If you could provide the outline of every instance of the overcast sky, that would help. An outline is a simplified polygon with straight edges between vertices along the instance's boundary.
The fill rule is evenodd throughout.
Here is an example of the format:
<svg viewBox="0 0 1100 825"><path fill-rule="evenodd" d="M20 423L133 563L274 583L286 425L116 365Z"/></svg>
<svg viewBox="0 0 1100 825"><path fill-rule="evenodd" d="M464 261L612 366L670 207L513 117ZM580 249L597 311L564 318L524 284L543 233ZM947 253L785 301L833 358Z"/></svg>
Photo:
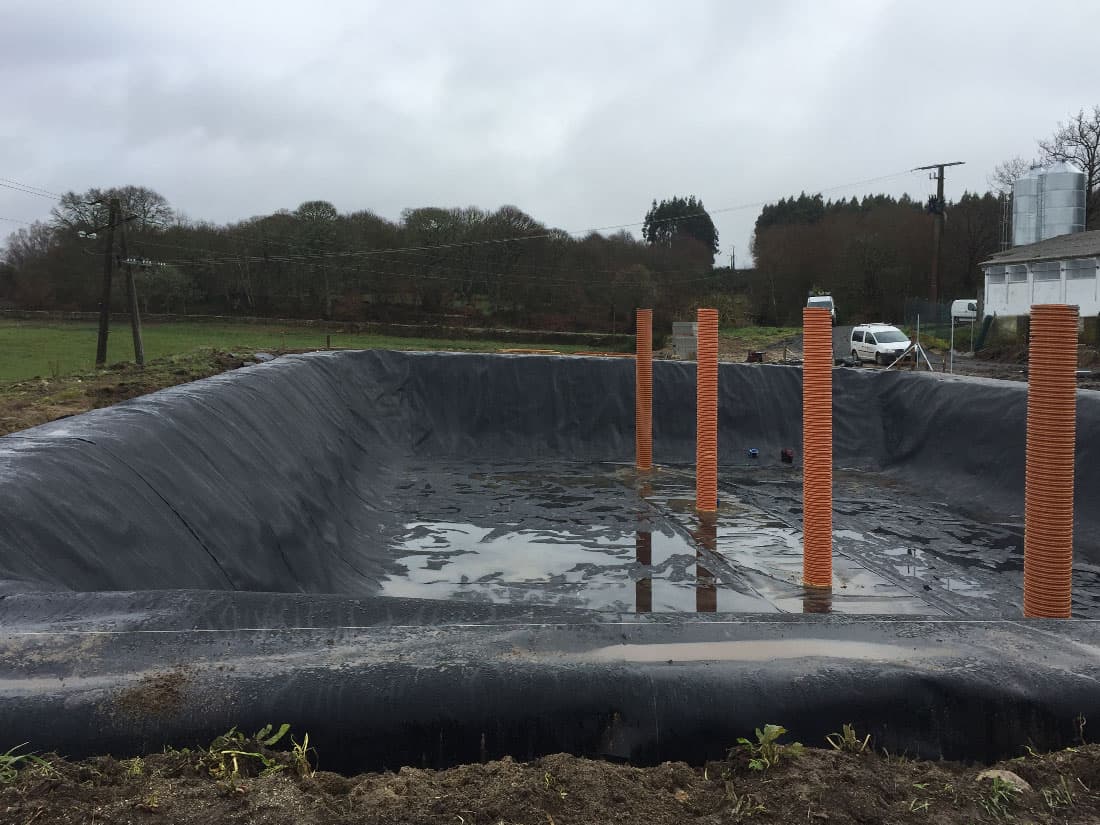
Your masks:
<svg viewBox="0 0 1100 825"><path fill-rule="evenodd" d="M712 211L889 175L928 163L965 159L968 165L949 171L947 196L983 189L994 164L1016 154L1031 158L1036 142L1074 111L1100 102L1097 2L935 2L736 0L529 2L522 0L300 2L220 0L83 2L0 0L0 176L57 192L131 183L153 187L189 216L223 222L327 198L343 212L367 208L394 219L405 207L515 204L545 223L572 231L641 221L653 198L696 193ZM744 263L758 206L715 214L724 260L734 244ZM27 221L46 217L52 202L0 187L0 216ZM926 172L831 191L833 197L879 191L927 196ZM20 224L0 220L0 238Z"/></svg>

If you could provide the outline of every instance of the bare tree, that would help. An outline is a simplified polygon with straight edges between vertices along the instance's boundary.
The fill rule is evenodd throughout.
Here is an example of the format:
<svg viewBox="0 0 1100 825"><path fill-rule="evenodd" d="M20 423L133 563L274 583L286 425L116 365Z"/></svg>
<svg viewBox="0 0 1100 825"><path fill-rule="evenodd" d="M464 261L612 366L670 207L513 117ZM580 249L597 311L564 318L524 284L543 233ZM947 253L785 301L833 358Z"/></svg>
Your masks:
<svg viewBox="0 0 1100 825"><path fill-rule="evenodd" d="M1026 175L1033 163L1018 156L1016 156L997 165L991 174L987 176L988 185L994 190L1003 193L1011 192L1015 182Z"/></svg>
<svg viewBox="0 0 1100 825"><path fill-rule="evenodd" d="M132 228L136 230L161 229L173 219L174 213L166 198L153 190L139 186L127 185L106 189L92 188L83 193L66 192L51 212L53 226L59 229L91 231L104 225L108 219L108 203L111 198L118 198L126 215L137 215Z"/></svg>
<svg viewBox="0 0 1100 825"><path fill-rule="evenodd" d="M1059 123L1057 130L1050 140L1039 140L1039 146L1045 160L1071 162L1082 168L1086 176L1086 226L1091 229L1100 227L1100 105L1095 105L1089 113L1082 109L1066 123Z"/></svg>
<svg viewBox="0 0 1100 825"><path fill-rule="evenodd" d="M312 290L320 293L320 307L324 318L331 318L332 306L336 295L339 291L338 284L333 284L333 277L339 273L327 262L326 257L331 251L331 245L335 239L339 213L332 203L322 200L304 201L293 213L300 223L300 236L302 244L307 251L307 257L311 259L313 272L320 272L320 289Z"/></svg>
<svg viewBox="0 0 1100 825"><path fill-rule="evenodd" d="M56 233L52 227L40 221L36 221L27 228L21 228L9 234L3 254L3 259L10 266L17 269L36 259L45 257L54 246L56 239Z"/></svg>

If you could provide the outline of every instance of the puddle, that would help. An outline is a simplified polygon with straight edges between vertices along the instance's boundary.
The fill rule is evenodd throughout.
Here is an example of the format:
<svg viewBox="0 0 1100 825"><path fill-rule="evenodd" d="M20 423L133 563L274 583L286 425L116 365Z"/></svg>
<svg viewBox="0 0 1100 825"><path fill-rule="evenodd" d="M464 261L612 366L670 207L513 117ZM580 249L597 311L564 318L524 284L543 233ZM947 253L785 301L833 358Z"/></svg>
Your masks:
<svg viewBox="0 0 1100 825"><path fill-rule="evenodd" d="M767 662L788 659L821 658L866 661L899 662L951 656L955 652L947 648L915 647L876 643L869 643L832 639L785 639L778 640L721 641L700 643L626 644L603 647L581 654L578 659L589 662L634 662L638 663L716 661Z"/></svg>
<svg viewBox="0 0 1100 825"><path fill-rule="evenodd" d="M891 481L871 474L838 473L834 497L834 588L821 594L802 587L801 482L797 475L729 473L720 478L719 510L712 523L703 522L694 508L694 477L689 468L664 468L641 478L625 465L574 465L553 461L544 466L428 464L414 466L388 501L399 521L390 529L383 595L578 608L617 613L761 612L982 616L1018 615L1021 595L1022 531L1017 523L981 522L891 486ZM1074 615L1091 610L1091 599L1075 588ZM1100 571L1074 570L1075 581L1100 582Z"/></svg>
<svg viewBox="0 0 1100 825"><path fill-rule="evenodd" d="M868 538L864 534L854 530L836 529L833 532L834 538L845 539L852 541L863 542L867 542Z"/></svg>
<svg viewBox="0 0 1100 825"><path fill-rule="evenodd" d="M951 593L965 596L986 598L994 595L993 590L984 587L976 581L963 575L942 575L934 572L937 568L937 560L924 549L909 547L881 548L883 554L892 559L892 566L899 575L916 580L936 582L941 587Z"/></svg>
<svg viewBox="0 0 1100 825"><path fill-rule="evenodd" d="M620 612L701 612L732 611L775 612L776 608L758 596L723 587L718 577L698 559L698 550L687 538L674 532L637 531L629 535L616 535L597 525L573 525L569 530L519 529L509 525L490 528L471 524L439 522L410 523L392 550L402 571L383 584L383 595L518 604L537 604Z"/></svg>
<svg viewBox="0 0 1100 825"><path fill-rule="evenodd" d="M725 489L709 546L727 569L733 571L746 586L783 612L921 615L942 615L943 611L925 600L908 588L869 568L860 561L842 553L835 553L833 563L834 587L824 593L809 591L803 587L802 533L788 522L731 495ZM648 500L660 511L668 500L670 514L689 529L699 518L675 505L684 500L673 491L667 499L656 493ZM869 541L864 535L855 531L841 531L849 541Z"/></svg>

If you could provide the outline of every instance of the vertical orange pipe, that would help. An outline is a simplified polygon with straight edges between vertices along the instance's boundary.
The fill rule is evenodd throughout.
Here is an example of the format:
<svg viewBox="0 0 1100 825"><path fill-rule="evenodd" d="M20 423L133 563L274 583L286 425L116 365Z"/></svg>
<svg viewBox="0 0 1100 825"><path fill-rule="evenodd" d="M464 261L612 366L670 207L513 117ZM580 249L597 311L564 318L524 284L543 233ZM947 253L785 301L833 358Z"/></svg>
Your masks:
<svg viewBox="0 0 1100 825"><path fill-rule="evenodd" d="M718 312L714 309L699 309L697 316L697 473L696 506L700 512L713 512L717 510L717 399L718 379L717 375L718 345Z"/></svg>
<svg viewBox="0 0 1100 825"><path fill-rule="evenodd" d="M1064 305L1036 305L1031 308L1026 447L1024 570L1024 616L1040 618L1069 618L1071 614L1071 585L1073 530L1075 429L1076 419L1077 307Z"/></svg>
<svg viewBox="0 0 1100 825"><path fill-rule="evenodd" d="M832 586L832 379L833 357L831 314L827 308L803 308L804 352L803 381L803 475L804 546L803 579L806 586L827 588Z"/></svg>
<svg viewBox="0 0 1100 825"><path fill-rule="evenodd" d="M639 471L649 471L652 467L652 309L638 309L636 315L636 466Z"/></svg>

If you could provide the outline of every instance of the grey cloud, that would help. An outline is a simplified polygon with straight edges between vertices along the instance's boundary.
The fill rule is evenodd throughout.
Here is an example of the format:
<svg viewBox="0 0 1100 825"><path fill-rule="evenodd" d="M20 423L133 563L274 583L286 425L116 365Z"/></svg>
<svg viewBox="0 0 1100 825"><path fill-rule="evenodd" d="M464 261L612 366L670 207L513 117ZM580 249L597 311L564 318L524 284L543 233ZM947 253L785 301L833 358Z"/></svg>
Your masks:
<svg viewBox="0 0 1100 825"><path fill-rule="evenodd" d="M791 193L884 175L938 160L967 160L949 176L948 194L984 188L986 173L1005 156L1032 154L1035 142L1072 111L1098 102L1092 63L1100 7L1066 0L1045 3L1041 19L1029 3L794 2L687 2L399 3L5 3L0 53L0 175L58 191L131 182L154 187L191 216L226 221L325 197L344 210L368 208L393 218L409 206L513 203L552 225L573 229L640 221L653 197L695 193L712 209L774 199ZM725 258L732 243L745 261L756 208L716 214ZM0 188L0 216L29 220L47 216L50 202ZM845 196L872 191L925 195L929 183L916 174L833 193Z"/></svg>

